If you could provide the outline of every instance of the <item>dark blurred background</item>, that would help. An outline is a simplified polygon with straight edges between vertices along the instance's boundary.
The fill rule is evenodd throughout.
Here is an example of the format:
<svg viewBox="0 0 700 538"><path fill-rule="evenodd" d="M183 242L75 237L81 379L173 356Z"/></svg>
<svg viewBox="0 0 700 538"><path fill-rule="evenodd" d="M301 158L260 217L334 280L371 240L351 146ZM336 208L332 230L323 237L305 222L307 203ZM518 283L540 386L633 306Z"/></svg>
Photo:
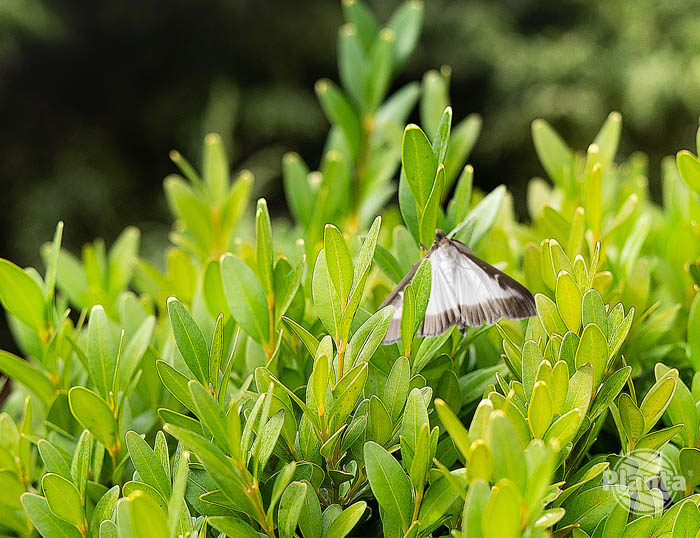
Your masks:
<svg viewBox="0 0 700 538"><path fill-rule="evenodd" d="M313 94L313 83L322 76L337 79L335 48L338 26L343 22L339 0L239 0L198 2L189 0L127 2L106 0L90 4L66 0L2 0L0 10L0 255L23 266L40 264L39 246L51 238L57 220L65 220L64 244L77 253L83 243L98 236L110 243L128 223L142 229L142 251L153 254L165 246L170 220L162 190L162 178L175 171L167 152L175 147L198 166L202 136L211 130L222 133L235 168L250 167L256 175L256 195L266 195L277 213L285 212L280 179L280 161L284 151L297 150L312 167L317 166L328 125ZM652 191L658 196L659 159L682 148L693 149L700 105L700 3L692 0L622 0L470 1L426 0L425 23L418 49L393 88L421 78L426 70L448 64L452 69L452 100L456 121L473 111L484 117L483 131L470 160L476 168L475 183L486 190L502 182L513 188L519 205L524 208L524 184L530 177L542 174L530 138L530 122L540 116L552 122L574 148L585 149L611 109L623 113L622 157L637 149L649 154ZM380 21L385 21L400 2L369 0ZM0 346L8 348L4 330L0 327Z"/></svg>

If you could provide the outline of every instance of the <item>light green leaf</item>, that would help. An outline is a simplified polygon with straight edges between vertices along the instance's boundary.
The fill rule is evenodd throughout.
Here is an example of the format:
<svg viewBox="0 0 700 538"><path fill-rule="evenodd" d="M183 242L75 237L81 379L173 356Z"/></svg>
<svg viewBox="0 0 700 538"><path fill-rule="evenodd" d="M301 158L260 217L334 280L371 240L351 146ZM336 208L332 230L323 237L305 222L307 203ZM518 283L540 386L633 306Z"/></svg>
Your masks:
<svg viewBox="0 0 700 538"><path fill-rule="evenodd" d="M84 528L87 524L85 517L80 493L72 482L61 476L56 474L48 473L43 476L41 483L46 500L52 512L57 516L73 525L77 528Z"/></svg>
<svg viewBox="0 0 700 538"><path fill-rule="evenodd" d="M325 226L324 235L324 248L326 268L331 282L337 294L339 295L342 305L346 305L353 283L353 274L354 272L352 258L341 232L337 227L329 224Z"/></svg>
<svg viewBox="0 0 700 538"><path fill-rule="evenodd" d="M401 528L405 532L411 524L413 503L410 480L396 459L381 446L370 441L365 444L364 451L366 470L372 491L389 518L399 523Z"/></svg>
<svg viewBox="0 0 700 538"><path fill-rule="evenodd" d="M23 385L40 399L47 407L55 395L55 388L43 371L24 360L6 351L0 350L0 369L6 376Z"/></svg>
<svg viewBox="0 0 700 538"><path fill-rule="evenodd" d="M207 383L209 366L209 352L202 332L197 324L181 302L174 297L170 297L166 303L175 341L185 363L193 375L203 384Z"/></svg>
<svg viewBox="0 0 700 538"><path fill-rule="evenodd" d="M102 305L97 305L92 308L88 328L88 362L92 378L99 393L103 398L107 398L112 389L116 370L116 354L111 329Z"/></svg>
<svg viewBox="0 0 700 538"><path fill-rule="evenodd" d="M230 254L224 254L220 260L222 281L227 302L235 320L249 336L262 345L270 340L270 330L268 316L268 310L264 292L257 278L251 269L239 259Z"/></svg>
<svg viewBox="0 0 700 538"><path fill-rule="evenodd" d="M327 529L324 535L324 538L345 538L353 529L365 512L367 505L365 501L360 501L353 504L344 510L336 517ZM304 538L310 538L305 535Z"/></svg>
<svg viewBox="0 0 700 538"><path fill-rule="evenodd" d="M18 266L7 260L0 258L0 301L5 310L39 333L45 330L44 314L45 310L45 301L44 292L36 280Z"/></svg>
<svg viewBox="0 0 700 538"><path fill-rule="evenodd" d="M141 480L147 484L157 489L164 498L169 499L171 492L171 484L162 465L151 448L139 434L133 431L126 432L125 438L128 451L135 469L139 474Z"/></svg>
<svg viewBox="0 0 700 538"><path fill-rule="evenodd" d="M41 535L53 538L81 538L81 533L71 524L59 518L53 514L48 505L45 498L33 493L24 493L21 498L21 502L31 521L34 526Z"/></svg>
<svg viewBox="0 0 700 538"><path fill-rule="evenodd" d="M117 441L117 437L118 433L114 413L103 399L95 393L84 387L77 386L69 390L68 397L71 411L75 418L83 427L87 429L106 447L111 448Z"/></svg>
<svg viewBox="0 0 700 538"><path fill-rule="evenodd" d="M425 207L433 187L437 168L437 162L430 141L423 131L417 125L411 124L405 128L402 145L402 166L408 185L420 212Z"/></svg>
<svg viewBox="0 0 700 538"><path fill-rule="evenodd" d="M532 124L532 136L537 154L550 179L559 187L564 187L568 185L568 181L567 176L571 173L571 169L573 165L573 153L552 126L544 120L540 119L536 119Z"/></svg>

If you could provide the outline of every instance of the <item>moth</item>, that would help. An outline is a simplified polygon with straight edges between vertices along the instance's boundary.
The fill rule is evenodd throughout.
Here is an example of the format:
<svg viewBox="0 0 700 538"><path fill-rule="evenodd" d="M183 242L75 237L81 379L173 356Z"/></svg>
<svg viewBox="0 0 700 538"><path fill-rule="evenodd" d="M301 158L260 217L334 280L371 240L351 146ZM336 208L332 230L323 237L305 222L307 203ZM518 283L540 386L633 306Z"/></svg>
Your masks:
<svg viewBox="0 0 700 538"><path fill-rule="evenodd" d="M469 247L460 241L450 238L441 230L437 230L434 242L424 257L429 259L431 264L431 289L424 320L417 334L420 337L436 337L456 325L464 335L467 326L477 327L484 323L492 324L502 318L517 320L537 315L534 297L526 287L504 273L477 257ZM382 344L391 344L401 340L401 318L404 288L411 282L420 263L416 263L380 306L394 305L395 311Z"/></svg>

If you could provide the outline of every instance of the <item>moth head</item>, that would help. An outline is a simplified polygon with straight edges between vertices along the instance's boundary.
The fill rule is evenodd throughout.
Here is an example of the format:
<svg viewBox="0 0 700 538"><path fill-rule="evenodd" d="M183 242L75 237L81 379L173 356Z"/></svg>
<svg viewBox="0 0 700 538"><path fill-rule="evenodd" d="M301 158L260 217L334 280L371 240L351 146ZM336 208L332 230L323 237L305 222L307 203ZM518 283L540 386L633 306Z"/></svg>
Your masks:
<svg viewBox="0 0 700 538"><path fill-rule="evenodd" d="M439 243L447 239L447 236L443 230L438 229L436 230L435 239L435 243Z"/></svg>

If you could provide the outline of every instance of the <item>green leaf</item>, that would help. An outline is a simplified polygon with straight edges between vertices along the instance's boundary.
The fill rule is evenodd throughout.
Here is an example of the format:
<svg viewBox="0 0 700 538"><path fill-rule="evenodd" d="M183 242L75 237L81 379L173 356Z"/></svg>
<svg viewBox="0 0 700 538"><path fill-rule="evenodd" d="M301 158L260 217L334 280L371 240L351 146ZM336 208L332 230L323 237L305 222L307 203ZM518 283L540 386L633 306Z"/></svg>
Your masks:
<svg viewBox="0 0 700 538"><path fill-rule="evenodd" d="M323 528L321 508L317 495L313 487L307 487L304 504L300 513L298 522L303 538L322 538Z"/></svg>
<svg viewBox="0 0 700 538"><path fill-rule="evenodd" d="M315 86L315 91L324 113L331 124L340 128L348 145L351 154L354 160L359 154L360 146L362 139L362 131L359 119L352 107L343 93L337 85L328 79L320 79Z"/></svg>
<svg viewBox="0 0 700 538"><path fill-rule="evenodd" d="M314 206L316 197L312 190L307 178L309 171L307 166L298 154L291 152L284 155L282 163L283 183L286 200L295 219L303 225L308 226L314 214Z"/></svg>
<svg viewBox="0 0 700 538"><path fill-rule="evenodd" d="M360 395L364 389L368 374L368 367L367 363L362 362L346 373L333 390L334 405L331 410L329 420L338 425L344 423L350 413L354 408Z"/></svg>
<svg viewBox="0 0 700 538"><path fill-rule="evenodd" d="M369 440L364 447L364 455L367 475L373 492L379 503L386 513L388 518L400 524L401 529L405 532L411 524L413 503L410 480L396 459L381 446Z"/></svg>
<svg viewBox="0 0 700 538"><path fill-rule="evenodd" d="M645 432L645 417L629 395L622 393L618 399L618 403L621 420L627 436L632 442L636 442Z"/></svg>
<svg viewBox="0 0 700 538"><path fill-rule="evenodd" d="M367 502L360 501L353 504L344 510L332 522L324 534L324 538L344 538L349 534L359 521L366 510ZM310 538L305 533L303 538Z"/></svg>
<svg viewBox="0 0 700 538"><path fill-rule="evenodd" d="M428 416L427 405L422 392L419 388L413 388L409 394L405 407L402 419L400 440L402 457L406 467L410 469L417 441L420 434L421 427L428 422Z"/></svg>
<svg viewBox="0 0 700 538"><path fill-rule="evenodd" d="M691 500L683 501L674 524L672 538L695 538L698 529L700 529L700 512L697 505Z"/></svg>
<svg viewBox="0 0 700 538"><path fill-rule="evenodd" d="M389 305L376 312L369 317L352 336L348 345L346 353L346 364L348 362L354 366L363 362L367 362L371 359L387 332L389 325L394 314L394 307Z"/></svg>
<svg viewBox="0 0 700 538"><path fill-rule="evenodd" d="M45 281L46 295L47 301L50 305L54 297L57 275L59 258L63 233L64 223L59 221L56 227L53 240L49 247L50 251L50 255L46 270Z"/></svg>
<svg viewBox="0 0 700 538"><path fill-rule="evenodd" d="M296 530L307 492L307 484L303 482L292 482L286 489L281 499L278 514L278 521L280 538L293 538Z"/></svg>
<svg viewBox="0 0 700 538"><path fill-rule="evenodd" d="M392 421L396 421L400 416L403 410L409 392L410 372L410 361L405 357L399 357L392 366L383 391L382 400L386 405L388 411Z"/></svg>
<svg viewBox="0 0 700 538"><path fill-rule="evenodd" d="M675 392L678 379L678 373L674 369L672 374L668 374L654 384L648 392L639 407L644 419L644 433L649 432L662 415L670 403Z"/></svg>
<svg viewBox="0 0 700 538"><path fill-rule="evenodd" d="M203 437L185 429L166 423L164 430L179 440L188 448L193 450L208 472L215 484L230 499L235 499L239 500L242 508L247 508L245 513L255 513L254 508L244 493L248 486L236 474L235 470L230 461L220 449Z"/></svg>
<svg viewBox="0 0 700 538"><path fill-rule="evenodd" d="M369 409L366 436L367 440L371 440L381 445L385 444L388 442L393 430L393 422L385 406L382 402L376 395L372 395L369 400Z"/></svg>
<svg viewBox="0 0 700 538"><path fill-rule="evenodd" d="M210 133L205 136L204 143L203 168L202 172L203 178L208 188L211 198L215 205L219 205L225 199L229 184L230 178L230 173L224 144L220 136L215 133Z"/></svg>
<svg viewBox="0 0 700 538"><path fill-rule="evenodd" d="M549 427L553 417L553 407L551 395L549 389L544 381L537 381L534 385L528 408L528 422L534 437L540 439L542 438Z"/></svg>
<svg viewBox="0 0 700 538"><path fill-rule="evenodd" d="M21 502L31 521L34 526L41 535L53 538L81 538L81 533L71 524L55 516L49 507L45 498L33 493L24 493L21 498Z"/></svg>
<svg viewBox="0 0 700 538"><path fill-rule="evenodd" d="M115 485L104 494L97 503L94 509L89 528L90 528L90 538L101 538L100 531L100 526L103 521L110 521L114 511L119 495L119 486Z"/></svg>
<svg viewBox="0 0 700 538"><path fill-rule="evenodd" d="M607 341L604 334L598 326L593 324L588 324L583 330L575 356L575 367L578 369L586 363L590 363L593 368L593 389L597 390L605 371L608 359L608 350Z"/></svg>
<svg viewBox="0 0 700 538"><path fill-rule="evenodd" d="M546 333L550 335L555 334L564 335L567 331L566 325L562 319L554 302L545 295L540 293L535 295L536 308L539 318Z"/></svg>
<svg viewBox="0 0 700 538"><path fill-rule="evenodd" d="M567 186L568 182L567 176L571 173L571 169L573 165L573 153L552 126L544 120L540 119L535 119L532 124L532 135L537 155L551 180L559 187L563 187Z"/></svg>
<svg viewBox="0 0 700 538"><path fill-rule="evenodd" d="M369 111L375 111L379 106L386 95L390 83L392 72L392 60L395 55L394 52L396 37L393 31L389 28L384 28L379 34L369 51L367 67L368 67L367 75L364 80L364 102ZM361 72L357 72L352 75L358 78Z"/></svg>
<svg viewBox="0 0 700 538"><path fill-rule="evenodd" d="M162 465L151 448L139 434L133 431L128 431L125 437L128 451L135 469L138 473L142 481L158 490L166 499L170 497L171 491L171 484Z"/></svg>
<svg viewBox="0 0 700 538"><path fill-rule="evenodd" d="M331 358L326 354L321 354L316 358L310 380L310 384L314 399L320 415L325 414L325 402L331 368Z"/></svg>
<svg viewBox="0 0 700 538"><path fill-rule="evenodd" d="M365 104L363 92L363 88L367 75L366 70L367 64L367 60L364 46L356 25L348 22L339 28L337 45L338 65L339 76L343 87L355 101L360 104Z"/></svg>
<svg viewBox="0 0 700 538"><path fill-rule="evenodd" d="M548 443L555 440L558 449L564 448L574 437L578 431L583 417L583 412L579 409L573 409L558 417L547 430L544 436L544 441Z"/></svg>
<svg viewBox="0 0 700 538"><path fill-rule="evenodd" d="M680 469L686 480L686 491L693 491L700 483L700 449L696 448L684 448L680 450L679 457L679 461Z"/></svg>
<svg viewBox="0 0 700 538"><path fill-rule="evenodd" d="M573 409L580 409L584 414L588 411L593 391L593 368L590 363L586 363L575 371L569 382L569 387L563 412L567 412Z"/></svg>
<svg viewBox="0 0 700 538"><path fill-rule="evenodd" d="M105 447L110 448L116 443L118 434L116 421L113 412L104 400L95 393L84 387L72 387L68 394L68 398L71 411L73 415L80 424L91 432Z"/></svg>
<svg viewBox="0 0 700 538"><path fill-rule="evenodd" d="M43 371L20 358L6 351L0 350L0 370L8 377L23 385L40 399L47 407L55 395L55 388Z"/></svg>
<svg viewBox="0 0 700 538"><path fill-rule="evenodd" d="M493 225L497 216L506 193L506 187L501 185L484 197L462 222L457 225L448 235L472 246L476 246L486 235Z"/></svg>
<svg viewBox="0 0 700 538"><path fill-rule="evenodd" d="M151 496L141 491L133 492L129 497L129 504L131 519L131 528L136 536L147 536L150 538L170 538L166 514Z"/></svg>
<svg viewBox="0 0 700 538"><path fill-rule="evenodd" d="M613 111L608 116L605 122L596 136L593 143L597 145L599 149L599 155L600 161L606 170L612 162L616 153L619 141L621 129L621 116L619 112Z"/></svg>
<svg viewBox="0 0 700 538"><path fill-rule="evenodd" d="M700 193L700 161L693 154L686 150L682 150L676 154L676 162L679 174L689 188L696 193Z"/></svg>
<svg viewBox="0 0 700 538"><path fill-rule="evenodd" d="M213 436L216 442L222 450L227 451L233 450L234 444L229 437L226 419L218 403L212 396L207 389L197 382L193 380L188 383L188 388L197 412L196 414L200 419L202 423Z"/></svg>
<svg viewBox="0 0 700 538"><path fill-rule="evenodd" d="M214 234L210 211L206 204L197 196L189 185L178 176L168 176L164 182L164 189L170 208L185 224L186 229L194 236L197 242L208 251L213 241Z"/></svg>
<svg viewBox="0 0 700 538"><path fill-rule="evenodd" d="M438 164L444 164L447 151L448 143L450 136L450 131L452 119L452 111L451 107L447 106L442 113L439 125L437 127L433 140L432 145Z"/></svg>
<svg viewBox="0 0 700 538"><path fill-rule="evenodd" d="M521 371L522 377L523 387L526 395L529 399L532 393L536 379L537 372L543 359L542 354L537 344L534 340L526 340L523 345L522 350L522 373Z"/></svg>
<svg viewBox="0 0 700 538"><path fill-rule="evenodd" d="M425 207L433 187L437 166L437 162L430 142L424 132L417 125L411 124L405 128L402 145L402 166L408 185L420 212Z"/></svg>
<svg viewBox="0 0 700 538"><path fill-rule="evenodd" d="M506 479L497 482L494 486L490 497L484 509L482 526L483 530L483 536L486 538L517 538L521 536L520 524L521 501L521 497L514 483Z"/></svg>
<svg viewBox="0 0 700 538"><path fill-rule="evenodd" d="M561 317L569 330L576 332L580 329L581 323L581 306L582 296L579 287L571 274L565 271L561 271L557 277L556 288L556 304Z"/></svg>
<svg viewBox="0 0 700 538"><path fill-rule="evenodd" d="M131 336L123 352L119 367L120 386L127 386L133 375L137 369L150 343L154 329L156 320L154 316L148 316L141 324L135 334Z"/></svg>
<svg viewBox="0 0 700 538"><path fill-rule="evenodd" d="M87 524L85 518L81 496L74 484L65 478L56 474L48 473L43 476L41 483L46 500L52 512L57 516L73 525L77 528L85 527Z"/></svg>
<svg viewBox="0 0 700 538"><path fill-rule="evenodd" d="M693 396L688 388L682 380L678 379L675 391L668 406L666 411L671 423L684 425L681 435L684 447L694 447L696 443L698 435L698 413ZM654 370L657 381L669 374L671 370L661 363L657 363Z"/></svg>
<svg viewBox="0 0 700 538"><path fill-rule="evenodd" d="M472 165L466 165L463 169L458 180L453 197L448 206L447 228L452 230L458 222L462 222L467 217L471 197L473 182L473 177L474 171Z"/></svg>
<svg viewBox="0 0 700 538"><path fill-rule="evenodd" d="M109 393L112 389L116 370L116 355L110 327L104 310L101 305L97 305L92 308L88 328L88 362L92 378L98 391L103 398L108 398Z"/></svg>
<svg viewBox="0 0 700 538"><path fill-rule="evenodd" d="M86 491L88 476L90 469L92 451L94 446L93 437L89 431L85 429L80 436L74 451L71 463L71 474L72 482L77 486L82 497L84 497Z"/></svg>
<svg viewBox="0 0 700 538"><path fill-rule="evenodd" d="M480 480L473 481L468 489L463 511L462 519L463 521L462 526L463 532L467 537L483 538L482 521L485 509L489 500L490 494L490 488L484 481Z"/></svg>
<svg viewBox="0 0 700 538"><path fill-rule="evenodd" d="M412 342L415 335L416 327L416 311L415 298L412 285L408 285L404 289L402 301L402 312L400 322L400 328L401 340L403 344L406 355L411 356Z"/></svg>
<svg viewBox="0 0 700 538"><path fill-rule="evenodd" d="M393 31L396 37L393 62L395 72L399 70L407 61L416 46L422 25L423 17L423 3L416 1L409 1L400 5L392 15L386 26Z"/></svg>
<svg viewBox="0 0 700 538"><path fill-rule="evenodd" d="M218 386L218 375L220 370L226 365L223 365L225 349L224 351L225 341L223 314L219 314L216 319L213 332L209 356L208 371L208 380L215 390Z"/></svg>
<svg viewBox="0 0 700 538"><path fill-rule="evenodd" d="M289 309L297 296L300 295L299 291L302 280L305 267L305 257L301 260L297 267L293 267L286 258L280 257L275 264L274 275L274 292L275 298L274 319L277 320Z"/></svg>
<svg viewBox="0 0 700 538"><path fill-rule="evenodd" d="M582 308L582 322L584 327L590 324L596 324L603 334L607 338L609 331L607 319L607 313L602 298L597 290L591 289L586 292L583 297Z"/></svg>
<svg viewBox="0 0 700 538"><path fill-rule="evenodd" d="M299 338L311 355L314 355L319 343L315 336L294 320L283 315L282 318L285 322L292 330L297 337Z"/></svg>
<svg viewBox="0 0 700 538"><path fill-rule="evenodd" d="M511 479L521 491L525 491L526 481L526 466L522 450L513 450L512 445L513 441L517 439L517 435L511 423L504 412L500 410L494 410L490 415L486 435L486 441L491 447L493 458L493 479L497 481L503 478Z"/></svg>
<svg viewBox="0 0 700 538"><path fill-rule="evenodd" d="M325 251L323 248L319 253L315 265L312 280L312 294L314 303L319 318L329 333L334 339L338 339L341 316L341 301L331 281L325 259Z"/></svg>
<svg viewBox="0 0 700 538"><path fill-rule="evenodd" d="M45 301L44 292L36 280L25 271L10 261L0 258L0 302L6 311L10 313L39 333L45 330L44 314L45 310Z"/></svg>
<svg viewBox="0 0 700 538"><path fill-rule="evenodd" d="M258 273L260 277L264 292L268 299L274 296L274 284L273 273L274 265L272 235L272 228L269 213L265 199L262 198L257 201L256 218L256 253Z"/></svg>
<svg viewBox="0 0 700 538"><path fill-rule="evenodd" d="M440 128L440 123L443 118L445 109L449 106L449 81L451 73L451 69L447 66L443 66L440 71L432 69L425 72L422 81L422 92L420 104L420 121L428 133L436 133Z"/></svg>
<svg viewBox="0 0 700 538"><path fill-rule="evenodd" d="M372 261L374 258L382 220L381 216L377 216L374 220L368 232L358 253L354 268L353 281L353 288L355 288L362 279L365 274L370 270Z"/></svg>
<svg viewBox="0 0 700 538"><path fill-rule="evenodd" d="M618 370L607 378L595 398L588 414L591 421L595 420L602 412L606 410L619 394L626 384L632 370L632 366L627 366Z"/></svg>
<svg viewBox="0 0 700 538"><path fill-rule="evenodd" d="M71 480L71 472L68 463L62 454L50 442L45 439L40 439L37 444L38 449L45 467L47 473L54 473L64 477L65 478Z"/></svg>
<svg viewBox="0 0 700 538"><path fill-rule="evenodd" d="M257 447L256 462L256 466L258 474L264 470L275 447L279 438L284 422L284 410L280 410L269 420L265 424L256 440L256 445L253 450Z"/></svg>
<svg viewBox="0 0 700 538"><path fill-rule="evenodd" d="M459 491L444 477L433 482L428 488L422 501L418 517L420 524L420 529L424 531L429 529L439 522L459 496Z"/></svg>
<svg viewBox="0 0 700 538"><path fill-rule="evenodd" d="M353 274L354 272L352 258L341 232L337 227L329 224L325 226L324 235L324 248L326 268L331 282L336 292L339 296L343 306L346 305L353 283Z"/></svg>
<svg viewBox="0 0 700 538"><path fill-rule="evenodd" d="M140 240L140 231L136 228L131 226L124 229L112 246L109 251L108 258L108 290L111 295L116 296L127 288L131 279L137 259Z"/></svg>
<svg viewBox="0 0 700 538"><path fill-rule="evenodd" d="M189 378L174 368L169 364L162 360L156 360L156 369L161 381L168 391L183 405L192 412L196 411L189 392L188 387Z"/></svg>
<svg viewBox="0 0 700 538"><path fill-rule="evenodd" d="M182 303L174 297L170 297L166 303L175 341L185 363L193 375L203 384L207 384L209 365L209 354L203 334L199 327Z"/></svg>
<svg viewBox="0 0 700 538"><path fill-rule="evenodd" d="M435 401L435 407L442 422L449 434L454 446L458 449L465 461L467 461L470 446L472 442L466 429L460 420L444 401L437 399Z"/></svg>
<svg viewBox="0 0 700 538"><path fill-rule="evenodd" d="M445 174L444 167L441 163L438 167L436 177L424 208L420 215L419 224L421 242L425 245L429 245L433 240L441 211L440 204L443 192L445 181Z"/></svg>
<svg viewBox="0 0 700 538"><path fill-rule="evenodd" d="M235 320L251 338L262 345L270 340L270 330L268 316L268 309L263 289L253 271L242 261L230 254L224 254L220 260L222 280L225 294L229 307Z"/></svg>

